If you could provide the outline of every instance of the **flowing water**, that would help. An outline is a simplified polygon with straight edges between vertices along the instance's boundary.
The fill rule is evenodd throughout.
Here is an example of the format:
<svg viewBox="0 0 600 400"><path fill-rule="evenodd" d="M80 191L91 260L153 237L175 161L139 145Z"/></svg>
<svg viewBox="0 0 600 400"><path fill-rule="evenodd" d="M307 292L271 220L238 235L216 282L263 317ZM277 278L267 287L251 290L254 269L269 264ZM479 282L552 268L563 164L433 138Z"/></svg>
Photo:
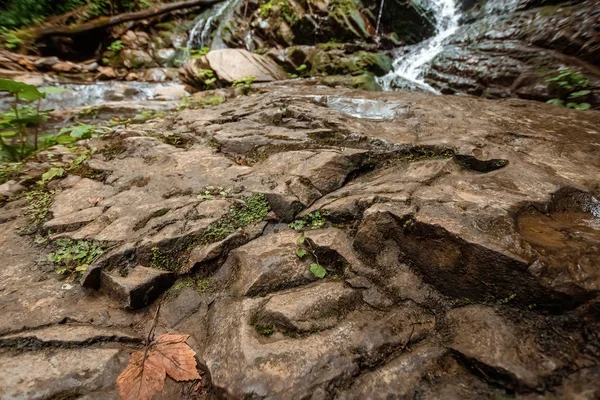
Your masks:
<svg viewBox="0 0 600 400"><path fill-rule="evenodd" d="M460 15L455 0L432 0L430 4L436 21L436 35L421 43L413 47L409 52L398 57L394 62L392 71L378 80L384 90L392 90L396 88L415 88L440 94L436 89L425 83L424 78L425 69L432 60L442 51L444 42L449 37L457 31Z"/></svg>
<svg viewBox="0 0 600 400"><path fill-rule="evenodd" d="M228 7L230 1L224 1L224 2L216 4L205 12L201 14L196 23L190 32L189 39L187 45L188 50L199 49L203 47L207 47L210 45L212 28L213 21L217 22Z"/></svg>

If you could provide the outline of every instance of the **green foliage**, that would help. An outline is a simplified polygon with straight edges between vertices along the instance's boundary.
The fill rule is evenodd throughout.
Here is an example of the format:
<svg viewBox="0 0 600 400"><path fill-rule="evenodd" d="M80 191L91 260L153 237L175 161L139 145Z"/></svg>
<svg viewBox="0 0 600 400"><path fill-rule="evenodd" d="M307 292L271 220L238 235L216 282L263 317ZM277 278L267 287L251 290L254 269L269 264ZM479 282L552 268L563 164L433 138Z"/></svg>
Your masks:
<svg viewBox="0 0 600 400"><path fill-rule="evenodd" d="M0 163L0 185L12 179L16 179L19 175L20 170L23 168L24 163Z"/></svg>
<svg viewBox="0 0 600 400"><path fill-rule="evenodd" d="M40 91L35 86L16 81L9 79L0 79L0 92L8 92L13 96L12 109L7 112L0 114L0 159L6 159L10 161L19 161L23 159L38 147L38 134L37 127L48 119L49 111L40 111L41 100L46 97L46 93ZM33 127L35 135L32 144L28 134ZM32 106L28 104L22 105L23 101L29 102L33 101L37 101L37 106Z"/></svg>
<svg viewBox="0 0 600 400"><path fill-rule="evenodd" d="M226 198L231 196L231 189L225 189L221 187L210 186L206 186L204 192L196 196L198 200L202 201L207 200L212 200L216 197L221 197Z"/></svg>
<svg viewBox="0 0 600 400"><path fill-rule="evenodd" d="M311 213L300 219L295 220L289 224L289 227L297 231L302 231L306 229L317 229L322 228L326 225L326 221L325 217L329 214L326 212L315 211Z"/></svg>
<svg viewBox="0 0 600 400"><path fill-rule="evenodd" d="M209 53L210 49L210 48L205 46L200 49L194 49L189 51L190 55L190 58L196 59L201 57Z"/></svg>
<svg viewBox="0 0 600 400"><path fill-rule="evenodd" d="M580 110L587 110L591 108L591 105L585 101L593 92L587 88L590 86L589 80L581 73L566 68L561 70L554 76L546 79L550 86L551 92L557 97L547 101L548 105L549 104Z"/></svg>
<svg viewBox="0 0 600 400"><path fill-rule="evenodd" d="M258 314L254 314L256 315L253 315L250 321L250 325L254 327L256 332L261 335L264 336L271 336L274 332L274 327L271 323L267 322L260 321Z"/></svg>
<svg viewBox="0 0 600 400"><path fill-rule="evenodd" d="M45 221L49 213L49 209L53 202L54 192L40 189L28 192L25 196L28 203L25 209L25 213L29 218L32 224L36 227Z"/></svg>
<svg viewBox="0 0 600 400"><path fill-rule="evenodd" d="M235 88L239 88L242 90L242 94L244 95L248 95L252 90L252 85L256 78L254 77L245 77L240 79L232 81L232 87Z"/></svg>
<svg viewBox="0 0 600 400"><path fill-rule="evenodd" d="M57 265L56 273L67 276L67 280L73 280L80 276L95 259L105 252L96 242L82 241L76 241L69 239L59 239L54 243L56 250L48 255L48 261Z"/></svg>
<svg viewBox="0 0 600 400"><path fill-rule="evenodd" d="M199 239L200 244L205 244L220 241L240 228L256 223L263 220L270 210L270 206L264 195L260 194L254 194L245 198L244 205L237 203L232 206L228 214L208 226L203 235Z"/></svg>
<svg viewBox="0 0 600 400"><path fill-rule="evenodd" d="M176 281L169 291L171 293L175 293L185 288L191 287L195 289L201 296L205 295L207 291L210 287L210 278L198 279L194 277L188 277L190 276L180 278Z"/></svg>
<svg viewBox="0 0 600 400"><path fill-rule="evenodd" d="M63 177L65 173L65 169L58 167L53 167L43 174L39 183L42 185L44 185L52 180L57 177Z"/></svg>
<svg viewBox="0 0 600 400"><path fill-rule="evenodd" d="M107 50L117 53L121 51L124 48L123 43L121 40L117 40L113 42L107 47Z"/></svg>
<svg viewBox="0 0 600 400"><path fill-rule="evenodd" d="M27 35L25 32L18 30L11 30L4 28L0 28L0 37L3 44L6 49L12 50L20 48L24 45Z"/></svg>
<svg viewBox="0 0 600 400"><path fill-rule="evenodd" d="M154 247L151 249L152 255L150 265L153 268L163 270L174 271L178 271L179 265L175 259L171 255L167 253L162 251L159 247Z"/></svg>
<svg viewBox="0 0 600 400"><path fill-rule="evenodd" d="M288 24L292 25L298 21L298 17L288 1L289 0L268 0L267 2L262 4L259 8L259 14L261 18L265 19L269 17L274 9L278 9L279 13Z"/></svg>
<svg viewBox="0 0 600 400"><path fill-rule="evenodd" d="M43 19L49 16L64 14L77 8L87 5L87 10L81 15L86 19L104 15L108 15L148 8L152 5L152 1L148 0L4 0L0 2L0 27L16 28L33 23L41 23Z"/></svg>
<svg viewBox="0 0 600 400"><path fill-rule="evenodd" d="M303 234L296 240L298 247L296 250L296 256L300 259L310 256L315 261L310 264L310 272L317 278L321 279L325 277L327 273L326 269L319 263L318 257L316 253L316 247L312 241L307 239Z"/></svg>
<svg viewBox="0 0 600 400"><path fill-rule="evenodd" d="M202 69L198 71L197 76L200 80L201 79L206 87L204 88L206 89L210 88L216 81L216 77L215 76L214 71L213 71L209 69Z"/></svg>
<svg viewBox="0 0 600 400"><path fill-rule="evenodd" d="M326 275L326 271L324 267L317 263L312 263L310 266L310 272L316 277L320 279L324 278Z"/></svg>

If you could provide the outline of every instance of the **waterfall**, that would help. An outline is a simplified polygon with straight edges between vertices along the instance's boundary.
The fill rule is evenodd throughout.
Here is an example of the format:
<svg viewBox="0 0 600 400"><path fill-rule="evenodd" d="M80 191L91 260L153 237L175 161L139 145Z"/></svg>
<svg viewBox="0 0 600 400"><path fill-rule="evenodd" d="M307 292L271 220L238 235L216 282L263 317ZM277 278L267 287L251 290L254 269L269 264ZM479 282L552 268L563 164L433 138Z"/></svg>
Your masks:
<svg viewBox="0 0 600 400"><path fill-rule="evenodd" d="M190 32L189 39L187 45L188 52L194 49L200 49L210 44L210 36L212 29L212 25L213 21L217 21L221 16L229 4L228 0L218 4L217 4L202 14Z"/></svg>
<svg viewBox="0 0 600 400"><path fill-rule="evenodd" d="M458 22L460 17L455 0L431 0L431 8L434 13L436 24L436 35L430 38L416 46L409 52L397 58L394 62L392 71L378 80L384 90L393 90L393 86L414 86L435 93L440 94L436 89L425 83L423 74L426 66L442 51L444 41L458 29Z"/></svg>
<svg viewBox="0 0 600 400"><path fill-rule="evenodd" d="M384 4L385 0L381 0L378 16L377 20L376 31L376 35L380 34L379 33L380 26L382 15Z"/></svg>

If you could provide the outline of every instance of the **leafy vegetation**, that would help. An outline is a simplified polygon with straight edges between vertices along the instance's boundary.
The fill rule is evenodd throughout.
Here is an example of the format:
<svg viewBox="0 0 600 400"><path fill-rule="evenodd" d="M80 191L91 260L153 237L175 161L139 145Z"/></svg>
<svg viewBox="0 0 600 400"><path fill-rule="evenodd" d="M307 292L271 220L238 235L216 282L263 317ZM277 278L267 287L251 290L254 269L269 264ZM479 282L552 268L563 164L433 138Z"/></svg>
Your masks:
<svg viewBox="0 0 600 400"><path fill-rule="evenodd" d="M254 77L245 77L240 79L232 81L232 87L235 88L239 88L242 90L242 94L244 95L248 95L252 90L253 89L252 85L256 78Z"/></svg>
<svg viewBox="0 0 600 400"><path fill-rule="evenodd" d="M255 223L263 220L270 210L270 206L264 195L260 194L253 194L245 199L244 204L234 204L229 213L215 222L208 226L204 234L200 239L200 243L212 243L223 239L234 232L235 230Z"/></svg>
<svg viewBox="0 0 600 400"><path fill-rule="evenodd" d="M329 214L326 212L315 211L307 215L300 219L297 219L289 224L289 227L297 231L302 231L306 229L318 229L323 227L326 225L326 221L325 217Z"/></svg>
<svg viewBox="0 0 600 400"><path fill-rule="evenodd" d="M71 281L79 277L95 259L105 252L97 243L86 241L76 241L69 239L59 239L54 242L56 250L48 255L48 260L58 266L56 270L56 274L64 275Z"/></svg>
<svg viewBox="0 0 600 400"><path fill-rule="evenodd" d="M210 186L206 186L204 192L196 196L198 200L212 200L216 197L221 197L226 198L231 196L231 189L227 189L220 187Z"/></svg>
<svg viewBox="0 0 600 400"><path fill-rule="evenodd" d="M107 47L107 50L114 52L119 52L124 48L123 43L121 40L117 40L113 42Z"/></svg>
<svg viewBox="0 0 600 400"><path fill-rule="evenodd" d="M41 23L46 17L50 16L63 14L84 6L87 8L81 10L81 17L90 18L103 15L109 15L146 8L152 5L151 0L5 0L0 2L0 27L3 27L12 29L33 23Z"/></svg>
<svg viewBox="0 0 600 400"><path fill-rule="evenodd" d="M557 105L579 110L588 110L592 106L585 100L590 96L592 92L589 88L590 84L589 80L581 73L566 68L561 70L554 76L546 79L546 82L550 83L550 89L557 97L548 101L549 104Z"/></svg>
<svg viewBox="0 0 600 400"><path fill-rule="evenodd" d="M326 269L319 263L318 256L316 255L314 243L303 235L297 239L297 243L298 247L296 250L296 256L301 259L302 259L309 255L316 261L310 264L310 272L316 277L320 279L324 278L327 273Z"/></svg>
<svg viewBox="0 0 600 400"><path fill-rule="evenodd" d="M54 192L40 189L28 192L25 196L27 200L28 204L25 210L25 214L29 217L32 224L36 227L46 220L49 212L49 209L53 202Z"/></svg>

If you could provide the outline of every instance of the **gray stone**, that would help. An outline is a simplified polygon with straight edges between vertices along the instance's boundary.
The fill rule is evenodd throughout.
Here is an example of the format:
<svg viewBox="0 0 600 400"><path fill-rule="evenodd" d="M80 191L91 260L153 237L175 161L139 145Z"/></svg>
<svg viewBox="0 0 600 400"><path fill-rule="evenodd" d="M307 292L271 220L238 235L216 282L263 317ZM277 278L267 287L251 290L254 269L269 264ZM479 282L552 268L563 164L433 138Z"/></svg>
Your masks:
<svg viewBox="0 0 600 400"><path fill-rule="evenodd" d="M316 283L311 286L293 289L276 294L269 299L259 314L259 320L263 323L267 321L282 329L298 333L313 332L334 327L346 314L359 306L359 292L347 287L341 282Z"/></svg>
<svg viewBox="0 0 600 400"><path fill-rule="evenodd" d="M101 283L101 288L105 291L119 300L125 308L131 309L135 309L143 307L149 304L172 285L175 280L175 275L171 272L159 270L142 266L138 266L132 270L124 277L114 273L102 272Z"/></svg>

